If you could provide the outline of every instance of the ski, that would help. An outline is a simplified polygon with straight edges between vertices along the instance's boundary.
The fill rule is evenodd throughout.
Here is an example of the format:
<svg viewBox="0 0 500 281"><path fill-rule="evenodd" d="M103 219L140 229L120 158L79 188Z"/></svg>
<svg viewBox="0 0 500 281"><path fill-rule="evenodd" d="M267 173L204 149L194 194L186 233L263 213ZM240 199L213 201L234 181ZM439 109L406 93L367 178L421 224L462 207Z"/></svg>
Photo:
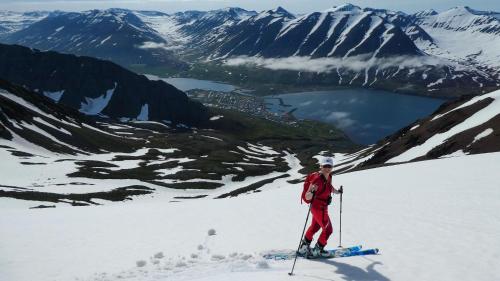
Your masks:
<svg viewBox="0 0 500 281"><path fill-rule="evenodd" d="M376 249L371 249L355 251L348 251L350 250L344 251L340 250L335 252L334 255L327 256L313 257L308 257L308 259L326 259L339 258L346 257L359 256L370 255L374 255L378 254L379 250L380 249L374 248Z"/></svg>
<svg viewBox="0 0 500 281"><path fill-rule="evenodd" d="M362 245L352 246L353 247L334 249L328 250L329 255L325 257L315 257L318 258L332 258L339 257L354 256L358 252L366 252L362 250ZM296 251L290 250L288 251L274 251L263 254L263 257L266 259L285 260L294 259L296 255ZM298 255L298 257L307 258L302 255ZM314 257L306 257L311 259ZM369 251L371 250L366 250Z"/></svg>

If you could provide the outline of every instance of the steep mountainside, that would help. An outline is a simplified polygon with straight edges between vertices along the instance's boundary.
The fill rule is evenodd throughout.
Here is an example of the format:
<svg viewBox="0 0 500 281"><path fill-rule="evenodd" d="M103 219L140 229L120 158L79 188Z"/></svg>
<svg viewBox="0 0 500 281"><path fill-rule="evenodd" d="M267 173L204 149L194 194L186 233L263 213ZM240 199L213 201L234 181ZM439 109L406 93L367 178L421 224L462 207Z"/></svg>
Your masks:
<svg viewBox="0 0 500 281"><path fill-rule="evenodd" d="M259 55L265 57L280 57L299 56L320 57L347 57L366 54L375 57L381 57L391 55L422 55L410 39L398 28L389 22L376 15L373 11L363 11L360 7L346 5L322 12L308 14L295 18L282 9L266 11L240 22L236 25L229 28L217 41L223 42L216 50L212 57L223 57L243 55L252 56Z"/></svg>
<svg viewBox="0 0 500 281"><path fill-rule="evenodd" d="M381 17L402 29L409 38L418 46L417 42L421 44L425 43L429 44L433 44L434 42L433 38L421 27L416 23L412 15L409 15L402 12L395 12L390 10L380 9L364 8L365 11L373 11L376 15Z"/></svg>
<svg viewBox="0 0 500 281"><path fill-rule="evenodd" d="M133 73L113 63L88 57L80 57L52 52L42 52L21 46L0 44L0 77L50 97L57 102L71 107L89 115L101 115L117 118L164 121L179 125L199 126L208 120L208 111L203 105L188 98L185 93L162 81L150 81L144 76Z"/></svg>
<svg viewBox="0 0 500 281"><path fill-rule="evenodd" d="M204 42L209 41L214 38L219 34L224 33L226 29L242 20L257 14L255 11L249 11L239 8L226 8L222 9L209 11L189 11L179 12L170 15L163 13L147 11L136 11L134 12L138 17L164 37L167 42L167 49L175 50L178 53L190 53L195 46L204 45Z"/></svg>
<svg viewBox="0 0 500 281"><path fill-rule="evenodd" d="M381 165L440 158L500 151L500 89L490 93L474 97L464 97L456 101L452 101L444 104L433 114L406 127L369 148L348 156L335 169L342 170L357 168L367 168Z"/></svg>
<svg viewBox="0 0 500 281"><path fill-rule="evenodd" d="M420 46L424 51L430 54L461 62L467 65L479 67L483 68L488 67L490 71L495 72L500 78L500 54L498 50L500 49L500 18L499 13L478 11L465 6L466 7L456 7L440 13L434 11L422 12L413 15L414 22L420 26L434 38L437 46L429 46L424 44Z"/></svg>
<svg viewBox="0 0 500 281"><path fill-rule="evenodd" d="M5 80L0 79L0 137L9 140L15 145L32 144L27 147L38 147L33 151L39 151L47 153L82 154L98 153L104 151L133 151L141 147L143 142L107 132L94 121L77 111L67 107L56 104L49 98L32 92L22 87L13 85ZM19 151L18 156L29 156L29 153Z"/></svg>
<svg viewBox="0 0 500 281"><path fill-rule="evenodd" d="M252 16L256 15L257 13L253 11L249 11L239 8L227 8L225 9L215 10L204 13L183 12L175 13L172 17L178 22L183 24L181 31L191 36L191 40L204 40L201 35L209 36L218 33L221 29L231 25Z"/></svg>
<svg viewBox="0 0 500 281"><path fill-rule="evenodd" d="M7 35L2 38L2 42L10 44L18 44L42 50L52 50L67 53L90 56L113 61L122 65L141 64L157 65L158 64L181 68L186 66L185 64L173 58L171 52L160 47L167 43L156 31L147 25L131 11L120 9L110 9L106 10L93 10L80 13L61 13L47 17L30 25L24 29Z"/></svg>

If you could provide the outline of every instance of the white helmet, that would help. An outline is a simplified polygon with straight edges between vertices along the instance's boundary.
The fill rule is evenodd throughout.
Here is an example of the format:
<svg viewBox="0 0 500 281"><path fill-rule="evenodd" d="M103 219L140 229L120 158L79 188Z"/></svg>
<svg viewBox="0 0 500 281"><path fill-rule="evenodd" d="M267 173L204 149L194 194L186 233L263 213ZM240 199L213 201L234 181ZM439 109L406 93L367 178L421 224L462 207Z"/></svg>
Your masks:
<svg viewBox="0 0 500 281"><path fill-rule="evenodd" d="M321 167L327 165L329 165L333 167L333 159L330 157L322 157L320 160L320 165Z"/></svg>

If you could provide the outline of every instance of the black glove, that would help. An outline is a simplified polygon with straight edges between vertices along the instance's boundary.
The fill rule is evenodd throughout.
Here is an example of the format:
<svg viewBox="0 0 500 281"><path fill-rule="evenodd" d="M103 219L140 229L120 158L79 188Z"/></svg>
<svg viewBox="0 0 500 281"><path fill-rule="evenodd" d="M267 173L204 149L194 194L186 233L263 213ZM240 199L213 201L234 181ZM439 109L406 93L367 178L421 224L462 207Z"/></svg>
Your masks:
<svg viewBox="0 0 500 281"><path fill-rule="evenodd" d="M338 191L340 194L343 194L343 187L342 185Z"/></svg>
<svg viewBox="0 0 500 281"><path fill-rule="evenodd" d="M332 201L332 196L330 195L327 200L327 204L330 205Z"/></svg>

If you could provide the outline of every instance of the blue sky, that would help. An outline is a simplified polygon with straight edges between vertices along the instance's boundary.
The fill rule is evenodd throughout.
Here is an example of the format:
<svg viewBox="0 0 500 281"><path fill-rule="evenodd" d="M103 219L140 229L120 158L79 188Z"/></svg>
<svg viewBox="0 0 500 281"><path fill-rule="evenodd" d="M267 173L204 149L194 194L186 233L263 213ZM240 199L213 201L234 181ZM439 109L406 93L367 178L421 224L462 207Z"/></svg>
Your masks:
<svg viewBox="0 0 500 281"><path fill-rule="evenodd" d="M114 7L149 10L157 10L167 12L173 12L187 10L207 10L228 7L241 7L246 9L259 11L273 8L281 6L293 13L303 13L324 10L328 8L346 3L346 1L328 0L290 0L286 1L272 0L162 0L48 0L0 0L0 10L28 11L37 10L56 10L54 9L77 11L81 10L109 8ZM438 11L442 11L457 6L467 6L479 10L487 10L500 11L500 1L496 0L478 0L474 1L470 0L401 0L397 1L391 0L351 0L350 3L363 7L383 8L411 13L421 10L432 8Z"/></svg>

